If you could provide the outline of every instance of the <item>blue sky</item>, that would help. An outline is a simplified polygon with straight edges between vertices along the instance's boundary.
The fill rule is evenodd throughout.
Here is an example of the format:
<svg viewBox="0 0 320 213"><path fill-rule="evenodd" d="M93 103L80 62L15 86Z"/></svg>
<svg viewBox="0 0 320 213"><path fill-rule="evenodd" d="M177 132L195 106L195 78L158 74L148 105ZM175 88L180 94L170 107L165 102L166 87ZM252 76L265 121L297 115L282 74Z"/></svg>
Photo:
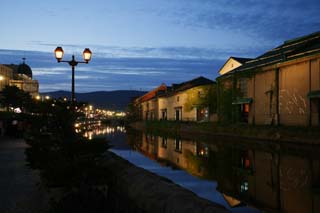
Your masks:
<svg viewBox="0 0 320 213"><path fill-rule="evenodd" d="M227 1L223 0L134 0L93 0L89 1L77 0L48 0L44 1L32 0L1 0L0 24L1 28L0 45L0 63L20 63L22 57L26 57L28 64L32 67L35 78L40 81L40 91L50 91L59 89L70 90L70 67L66 64L57 64L52 53L56 46L62 46L66 52L65 59L69 60L72 53L80 60L83 49L89 47L93 53L92 61L88 65L81 64L76 69L76 91L81 92L101 90L136 89L148 90L162 83L177 83L197 77L201 75L213 79L217 76L218 69L229 56L250 57L256 57L263 52L280 44L285 40L318 31L320 27L320 5L318 1L308 0L293 0L289 1L275 0L264 1L242 0Z"/></svg>

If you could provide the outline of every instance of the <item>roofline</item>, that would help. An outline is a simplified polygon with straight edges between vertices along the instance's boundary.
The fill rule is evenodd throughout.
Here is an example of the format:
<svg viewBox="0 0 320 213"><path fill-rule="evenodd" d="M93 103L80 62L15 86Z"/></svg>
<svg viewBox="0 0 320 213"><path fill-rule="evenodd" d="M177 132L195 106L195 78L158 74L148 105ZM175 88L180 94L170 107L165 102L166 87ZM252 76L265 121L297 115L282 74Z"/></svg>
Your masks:
<svg viewBox="0 0 320 213"><path fill-rule="evenodd" d="M240 57L230 56L220 68L218 71L219 75L221 70L223 68L231 58L235 60L241 64L245 64L240 62L241 61L236 60L236 58L241 58L243 57ZM251 58L242 58L244 59L249 59ZM252 60L247 60L250 61L255 59L251 59ZM247 63L246 61L245 63Z"/></svg>

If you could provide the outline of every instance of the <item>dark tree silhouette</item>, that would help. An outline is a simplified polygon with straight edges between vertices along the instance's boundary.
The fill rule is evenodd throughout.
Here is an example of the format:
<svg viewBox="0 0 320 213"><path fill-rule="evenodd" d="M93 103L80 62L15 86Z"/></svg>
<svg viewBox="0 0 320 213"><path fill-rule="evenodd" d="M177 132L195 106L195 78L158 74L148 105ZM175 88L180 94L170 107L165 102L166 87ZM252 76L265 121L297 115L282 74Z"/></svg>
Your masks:
<svg viewBox="0 0 320 213"><path fill-rule="evenodd" d="M16 108L19 107L22 109L27 106L29 106L32 102L32 100L30 94L22 90L15 86L7 86L2 90L0 98L0 103L6 108L8 112L10 107Z"/></svg>

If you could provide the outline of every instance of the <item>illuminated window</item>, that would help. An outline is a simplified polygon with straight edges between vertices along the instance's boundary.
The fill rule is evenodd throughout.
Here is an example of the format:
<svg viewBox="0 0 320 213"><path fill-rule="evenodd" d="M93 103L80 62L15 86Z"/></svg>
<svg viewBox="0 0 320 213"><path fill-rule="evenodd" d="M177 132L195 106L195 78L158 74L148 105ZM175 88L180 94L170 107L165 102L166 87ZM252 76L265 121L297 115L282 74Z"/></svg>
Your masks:
<svg viewBox="0 0 320 213"><path fill-rule="evenodd" d="M244 111L245 113L249 113L250 109L250 108L249 104L244 104Z"/></svg>
<svg viewBox="0 0 320 213"><path fill-rule="evenodd" d="M240 192L243 193L247 192L248 190L248 181L243 181L240 187Z"/></svg>
<svg viewBox="0 0 320 213"><path fill-rule="evenodd" d="M250 169L251 167L251 162L249 156L248 151L244 151L242 154L241 161L241 167L245 169Z"/></svg>

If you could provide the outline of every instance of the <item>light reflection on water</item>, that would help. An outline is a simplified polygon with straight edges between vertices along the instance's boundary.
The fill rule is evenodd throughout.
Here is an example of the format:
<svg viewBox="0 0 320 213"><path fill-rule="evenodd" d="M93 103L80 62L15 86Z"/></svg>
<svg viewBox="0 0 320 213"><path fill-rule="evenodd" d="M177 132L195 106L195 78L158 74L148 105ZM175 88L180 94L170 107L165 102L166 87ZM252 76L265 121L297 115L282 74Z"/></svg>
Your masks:
<svg viewBox="0 0 320 213"><path fill-rule="evenodd" d="M76 133L82 133L82 135L90 140L91 140L95 137L107 136L116 132L124 133L125 135L126 131L126 130L124 126L106 126L101 124L101 122L100 122L93 124L89 125L85 125L78 123L75 124L75 127Z"/></svg>
<svg viewBox="0 0 320 213"><path fill-rule="evenodd" d="M253 208L244 207L232 208L221 193L216 190L218 182L197 177L182 169L178 169L173 162L169 163L169 158L166 163L164 159L156 158L149 147L148 150L143 150L143 147L147 146L151 147L151 144L147 145L145 140L134 141L136 138L130 134L128 134L125 128L120 126L116 127L106 126L105 127L99 126L96 130L89 131L85 134L92 138L93 137L99 137L104 136L110 143L113 146L111 151L137 166L167 178L180 185L194 192L199 196L220 204L224 206L233 212L260 212ZM208 155L208 148L203 147L196 151L202 156ZM179 144L174 144L174 149L182 148L181 139ZM171 139L168 139L167 144L168 148L172 146ZM157 137L150 136L153 140Z"/></svg>
<svg viewBox="0 0 320 213"><path fill-rule="evenodd" d="M245 141L223 138L212 138L205 142L194 139L171 138L164 136L157 136L122 128L106 127L105 132L101 129L94 134L99 135L104 135L113 147L111 151L138 166L165 177L195 193L199 196L223 205L232 212L258 212L257 207L266 212L320 212L320 147L316 145L302 145L254 141Z"/></svg>

